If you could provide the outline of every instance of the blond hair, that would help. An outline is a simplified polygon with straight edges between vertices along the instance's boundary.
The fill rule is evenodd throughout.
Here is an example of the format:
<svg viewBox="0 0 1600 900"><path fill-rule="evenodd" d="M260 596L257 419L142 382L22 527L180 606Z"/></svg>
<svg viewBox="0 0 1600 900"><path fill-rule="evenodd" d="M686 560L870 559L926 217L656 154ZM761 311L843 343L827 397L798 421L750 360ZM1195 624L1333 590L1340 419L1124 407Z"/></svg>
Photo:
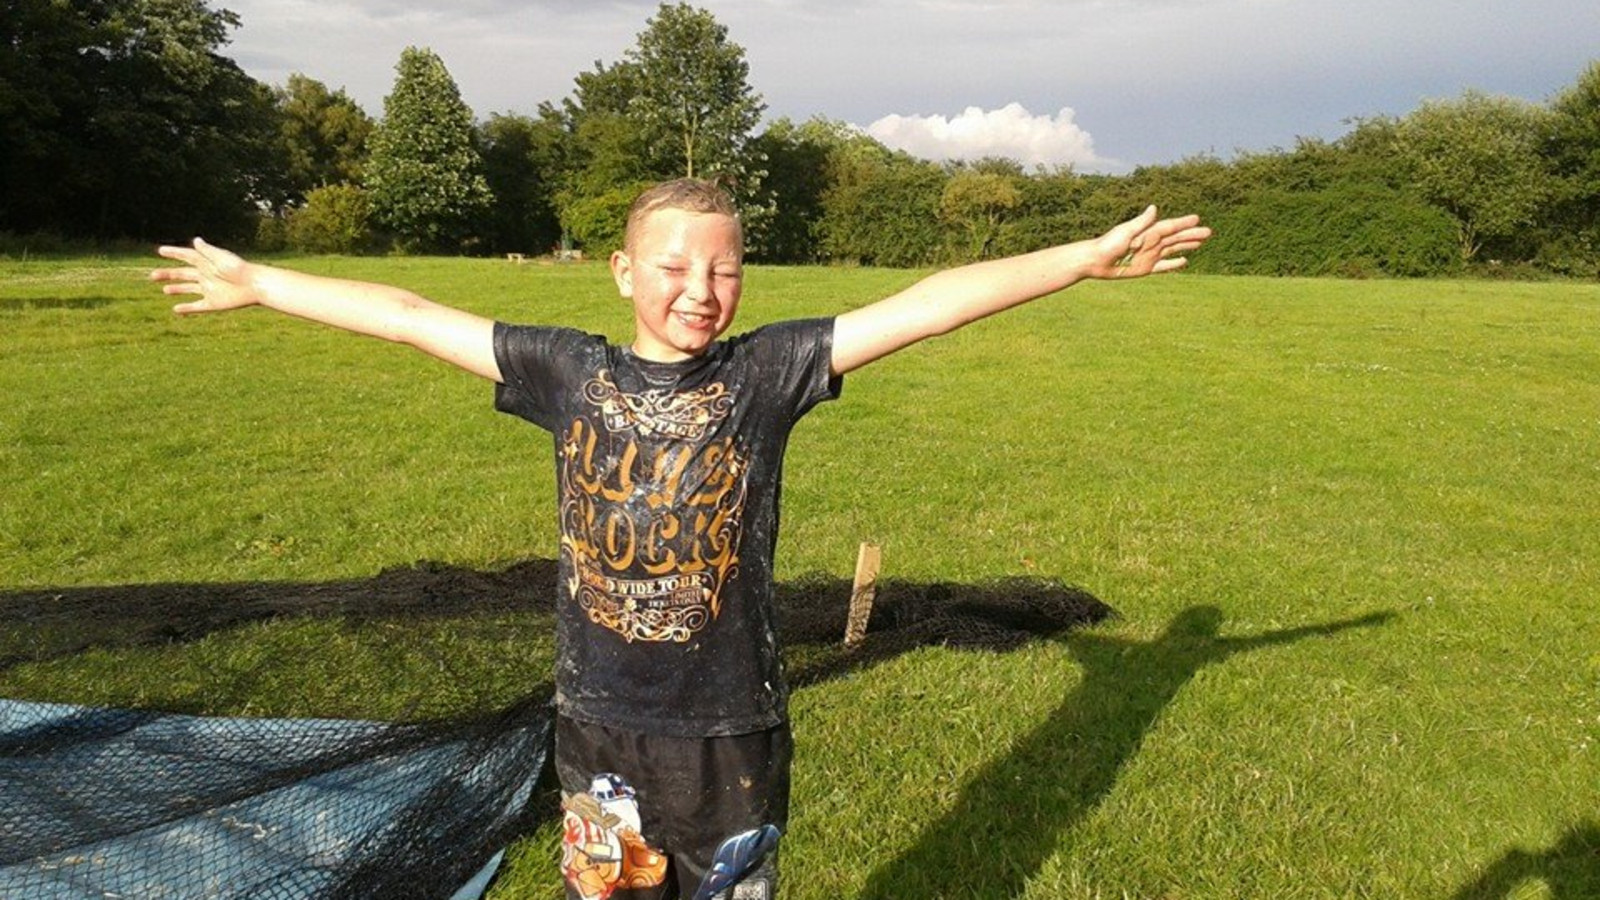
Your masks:
<svg viewBox="0 0 1600 900"><path fill-rule="evenodd" d="M628 211L624 239L624 248L631 252L635 244L636 235L647 217L658 210L675 209L697 213L726 215L738 222L737 209L730 194L716 182L695 178L681 178L660 183L646 190L635 199Z"/></svg>

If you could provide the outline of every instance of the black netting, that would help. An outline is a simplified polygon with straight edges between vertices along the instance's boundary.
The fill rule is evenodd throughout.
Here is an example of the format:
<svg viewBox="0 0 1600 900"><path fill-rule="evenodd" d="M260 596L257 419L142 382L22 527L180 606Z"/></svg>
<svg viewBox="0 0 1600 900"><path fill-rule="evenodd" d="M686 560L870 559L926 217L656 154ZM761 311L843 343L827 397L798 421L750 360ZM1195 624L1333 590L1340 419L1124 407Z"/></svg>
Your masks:
<svg viewBox="0 0 1600 900"><path fill-rule="evenodd" d="M376 722L349 718L201 716L150 708L99 708L35 699L0 700L0 898L449 898L502 848L555 808L535 801L550 737L549 684L531 686L482 686L453 714L416 721ZM494 573L431 565L389 571L371 579L316 584L154 585L0 593L0 678L88 653L179 644L271 619L328 618L355 623L463 622L477 629L548 629L556 584L553 564L537 560ZM851 586L843 579L810 577L778 586L787 669L794 686L810 685L929 644L1001 650L1107 616L1109 609L1083 591L1040 579L1011 579L976 585L881 582L865 641L848 651L842 645ZM448 669L449 648L421 646L415 650ZM294 671L295 659L262 662ZM200 698L168 706L206 707Z"/></svg>
<svg viewBox="0 0 1600 900"><path fill-rule="evenodd" d="M223 718L0 701L0 898L159 897L274 898L330 897L446 897L529 823L524 819L547 748L549 719L545 703L530 700L495 717L465 722L398 725L344 720Z"/></svg>

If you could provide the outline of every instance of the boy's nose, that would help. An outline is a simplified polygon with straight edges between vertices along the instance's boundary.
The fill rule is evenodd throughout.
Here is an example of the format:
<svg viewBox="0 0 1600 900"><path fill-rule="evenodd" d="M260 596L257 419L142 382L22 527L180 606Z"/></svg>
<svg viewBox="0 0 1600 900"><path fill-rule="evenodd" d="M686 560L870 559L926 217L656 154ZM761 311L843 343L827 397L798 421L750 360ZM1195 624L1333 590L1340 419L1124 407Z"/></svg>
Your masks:
<svg viewBox="0 0 1600 900"><path fill-rule="evenodd" d="M711 278L709 273L693 273L686 279L684 294L693 300L702 301L709 299L712 295Z"/></svg>

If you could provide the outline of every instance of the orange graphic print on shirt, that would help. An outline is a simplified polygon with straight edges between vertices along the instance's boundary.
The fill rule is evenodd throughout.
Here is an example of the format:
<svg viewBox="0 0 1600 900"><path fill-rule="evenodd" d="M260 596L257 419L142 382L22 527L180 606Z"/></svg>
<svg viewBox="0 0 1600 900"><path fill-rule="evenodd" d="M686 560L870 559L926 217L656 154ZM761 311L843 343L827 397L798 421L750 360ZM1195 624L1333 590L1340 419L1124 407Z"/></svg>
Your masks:
<svg viewBox="0 0 1600 900"><path fill-rule="evenodd" d="M718 615L722 587L735 575L746 490L747 456L731 438L705 440L712 427L729 415L734 398L721 382L690 391L654 390L632 395L619 390L605 370L584 385L584 397L599 415L575 418L560 438L561 547L572 563L568 591L592 622L613 630L627 640L686 642Z"/></svg>

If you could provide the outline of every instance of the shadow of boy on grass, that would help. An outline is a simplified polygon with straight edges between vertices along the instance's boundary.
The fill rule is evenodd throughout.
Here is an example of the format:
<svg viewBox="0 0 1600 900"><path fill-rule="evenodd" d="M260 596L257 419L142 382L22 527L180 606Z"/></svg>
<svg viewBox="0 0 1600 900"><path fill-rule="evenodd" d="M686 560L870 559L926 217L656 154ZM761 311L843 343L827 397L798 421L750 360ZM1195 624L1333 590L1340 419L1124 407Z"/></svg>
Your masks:
<svg viewBox="0 0 1600 900"><path fill-rule="evenodd" d="M860 897L870 900L912 896L942 897L973 896L1002 898L1018 896L1057 849L1062 836L1109 794L1123 766L1132 758L1161 712L1200 669L1246 652L1381 624L1393 617L1383 612L1337 622L1240 637L1219 637L1222 613L1214 606L1194 606L1179 613L1161 636L1145 642L1077 631L1060 638L1084 670L1083 680L1043 722L1016 743L1012 750L970 774L952 808L921 833L911 848L873 870Z"/></svg>
<svg viewBox="0 0 1600 900"><path fill-rule="evenodd" d="M1499 900L1521 895L1518 890L1531 880L1543 881L1551 900L1587 900L1600 896L1600 822L1588 821L1573 826L1554 844L1541 852L1515 848L1506 853L1486 870L1481 877L1460 889L1454 896L1454 900Z"/></svg>

